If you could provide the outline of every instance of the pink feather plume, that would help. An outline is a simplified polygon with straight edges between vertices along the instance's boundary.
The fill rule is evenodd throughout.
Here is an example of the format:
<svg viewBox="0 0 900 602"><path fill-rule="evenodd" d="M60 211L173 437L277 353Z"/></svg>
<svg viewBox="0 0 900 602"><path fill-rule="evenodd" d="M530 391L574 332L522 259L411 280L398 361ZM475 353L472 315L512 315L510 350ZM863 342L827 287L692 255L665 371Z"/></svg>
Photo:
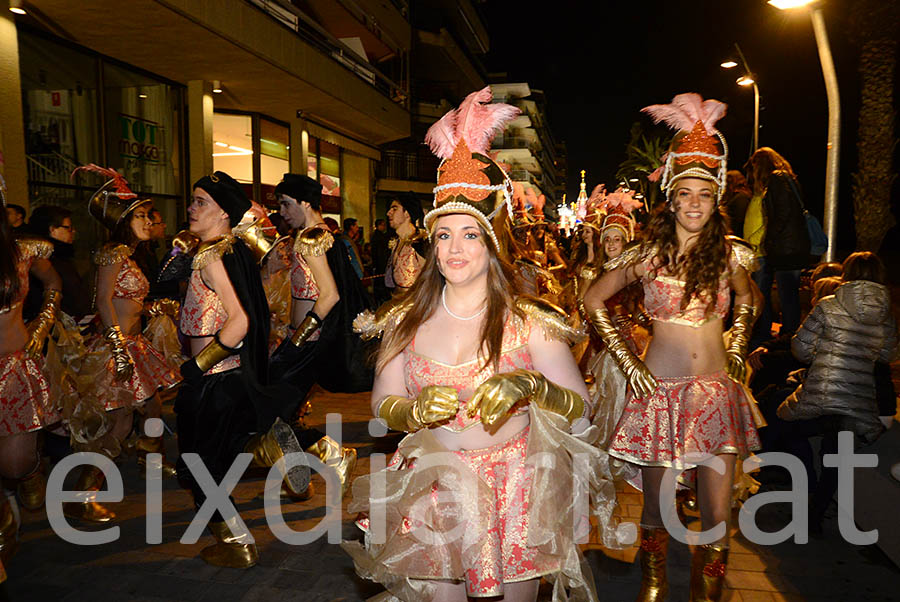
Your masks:
<svg viewBox="0 0 900 602"><path fill-rule="evenodd" d="M635 190L626 190L619 188L614 192L607 195L605 200L602 204L602 208L608 212L612 213L615 208L617 213L630 213L643 206L642 202L635 198Z"/></svg>
<svg viewBox="0 0 900 602"><path fill-rule="evenodd" d="M435 155L443 159L451 157L461 137L465 141L471 151L485 154L489 152L491 142L496 134L502 131L506 124L520 114L520 110L514 106L502 103L491 103L492 93L490 85L467 96L458 109L450 111L428 129L425 140Z"/></svg>
<svg viewBox="0 0 900 602"><path fill-rule="evenodd" d="M456 134L457 110L451 110L429 128L425 137L425 141L436 156L442 159L449 159L452 155L458 142L458 138Z"/></svg>
<svg viewBox="0 0 900 602"><path fill-rule="evenodd" d="M673 129L679 130L690 131L697 122L701 122L709 135L714 135L716 122L724 116L727 108L725 104L713 99L704 101L700 95L695 93L684 93L674 97L671 104L665 105L652 105L641 109L653 118L655 123L664 122Z"/></svg>
<svg viewBox="0 0 900 602"><path fill-rule="evenodd" d="M120 174L112 168L106 168L93 164L88 164L80 166L73 170L70 178L74 179L75 174L84 171L99 174L115 181L115 185L117 196L124 199L133 198L139 196L131 190L126 179Z"/></svg>

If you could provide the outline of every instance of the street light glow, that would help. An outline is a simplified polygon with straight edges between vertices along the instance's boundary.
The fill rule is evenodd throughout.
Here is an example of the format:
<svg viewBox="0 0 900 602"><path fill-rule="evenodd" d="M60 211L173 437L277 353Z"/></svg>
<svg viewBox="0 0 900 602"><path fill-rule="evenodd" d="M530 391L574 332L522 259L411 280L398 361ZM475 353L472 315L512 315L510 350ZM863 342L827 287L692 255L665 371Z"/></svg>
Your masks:
<svg viewBox="0 0 900 602"><path fill-rule="evenodd" d="M19 15L25 15L26 11L23 6L23 0L10 0L9 7L9 11Z"/></svg>
<svg viewBox="0 0 900 602"><path fill-rule="evenodd" d="M729 60L729 61L722 62L720 66L725 69L730 69L735 67L739 64L734 61Z"/></svg>
<svg viewBox="0 0 900 602"><path fill-rule="evenodd" d="M748 76L742 76L736 80L736 83L741 86L750 86L754 84L755 80Z"/></svg>
<svg viewBox="0 0 900 602"><path fill-rule="evenodd" d="M773 6L781 10L785 10L802 7L810 4L815 0L769 0L768 3Z"/></svg>

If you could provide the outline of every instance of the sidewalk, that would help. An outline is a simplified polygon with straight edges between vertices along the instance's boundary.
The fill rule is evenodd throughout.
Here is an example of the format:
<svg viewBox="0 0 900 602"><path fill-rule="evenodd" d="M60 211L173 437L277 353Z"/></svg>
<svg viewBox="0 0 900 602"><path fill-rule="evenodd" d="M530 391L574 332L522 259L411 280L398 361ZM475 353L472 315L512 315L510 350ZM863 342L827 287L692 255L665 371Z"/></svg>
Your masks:
<svg viewBox="0 0 900 602"><path fill-rule="evenodd" d="M245 571L207 566L199 557L199 550L212 542L208 535L192 546L178 543L193 515L191 498L172 481L163 482L163 544L147 545L145 537L144 486L132 457L120 463L125 487L125 501L111 505L120 519L107 525L77 528L89 530L119 527L121 537L113 543L87 547L66 543L52 532L44 511L24 512L20 550L8 567L7 593L12 601L151 601L174 600L222 602L295 600L313 602L363 600L382 591L379 586L356 578L349 556L323 537L308 546L290 546L276 539L266 526L261 496L264 472L253 472L234 489L235 502L251 528L260 550L260 565ZM845 543L838 534L836 519L826 519L824 538L802 546L787 542L769 547L753 545L735 531L732 539L725 600L749 602L784 600L900 600L900 571L872 546L858 547ZM326 412L342 413L344 442L356 448L361 456L355 474L368 473L368 457L372 452L393 453L400 437L396 433L377 440L369 436L367 426L370 415L368 394L336 395L317 392L313 399L312 424L324 424ZM614 552L591 544L585 546L601 601L634 601L639 589L640 569L635 560L636 548ZM324 486L320 477L315 476L316 494L310 501L282 506L287 524L294 530L309 530L324 517ZM687 546L672 541L669 554L670 602L687 600L690 556ZM760 510L757 520L763 531L777 531L789 522L787 504L771 504ZM626 485L619 489L619 516L637 523L642 502L640 493ZM343 512L342 529L344 539L359 539L352 516ZM175 456L175 442L169 437L167 446L170 456ZM165 404L166 420L172 425L171 404ZM549 599L549 588L541 589L541 600Z"/></svg>

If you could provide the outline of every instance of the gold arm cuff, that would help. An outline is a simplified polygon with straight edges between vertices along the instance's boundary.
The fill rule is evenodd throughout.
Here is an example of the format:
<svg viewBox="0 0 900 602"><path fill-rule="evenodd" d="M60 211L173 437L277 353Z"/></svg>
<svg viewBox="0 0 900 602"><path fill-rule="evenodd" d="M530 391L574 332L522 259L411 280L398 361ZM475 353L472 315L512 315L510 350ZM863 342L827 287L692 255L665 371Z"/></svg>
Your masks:
<svg viewBox="0 0 900 602"><path fill-rule="evenodd" d="M226 347L221 343L216 335L195 357L195 361L202 372L206 372L218 363L235 353L235 349Z"/></svg>
<svg viewBox="0 0 900 602"><path fill-rule="evenodd" d="M299 347L310 338L315 331L321 326L310 316L306 316L294 333L291 338L291 342L296 346Z"/></svg>

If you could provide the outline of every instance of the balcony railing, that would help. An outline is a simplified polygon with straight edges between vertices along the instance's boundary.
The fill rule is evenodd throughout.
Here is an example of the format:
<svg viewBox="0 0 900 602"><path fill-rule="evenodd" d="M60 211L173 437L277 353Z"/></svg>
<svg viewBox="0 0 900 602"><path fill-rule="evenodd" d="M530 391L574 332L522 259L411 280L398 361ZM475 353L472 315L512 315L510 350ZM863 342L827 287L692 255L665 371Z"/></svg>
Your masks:
<svg viewBox="0 0 900 602"><path fill-rule="evenodd" d="M493 149L527 149L536 155L540 150L540 147L534 139L522 136L511 136L503 135L496 138L493 145Z"/></svg>
<svg viewBox="0 0 900 602"><path fill-rule="evenodd" d="M384 75L359 56L349 47L336 38L288 0L246 0L298 34L303 40L329 56L392 100L405 108L409 109L409 96L408 89L402 87Z"/></svg>
<svg viewBox="0 0 900 602"><path fill-rule="evenodd" d="M50 183L71 184L70 175L78 165L75 161L59 153L54 152L52 153L30 154L26 156L28 175L28 181Z"/></svg>
<svg viewBox="0 0 900 602"><path fill-rule="evenodd" d="M536 186L540 186L540 183L537 178L529 170L518 168L513 168L508 173L508 175L512 181L532 184Z"/></svg>
<svg viewBox="0 0 900 602"><path fill-rule="evenodd" d="M421 154L398 151L382 150L382 159L378 166L378 178L388 179L420 181L435 181L439 160L432 155Z"/></svg>

